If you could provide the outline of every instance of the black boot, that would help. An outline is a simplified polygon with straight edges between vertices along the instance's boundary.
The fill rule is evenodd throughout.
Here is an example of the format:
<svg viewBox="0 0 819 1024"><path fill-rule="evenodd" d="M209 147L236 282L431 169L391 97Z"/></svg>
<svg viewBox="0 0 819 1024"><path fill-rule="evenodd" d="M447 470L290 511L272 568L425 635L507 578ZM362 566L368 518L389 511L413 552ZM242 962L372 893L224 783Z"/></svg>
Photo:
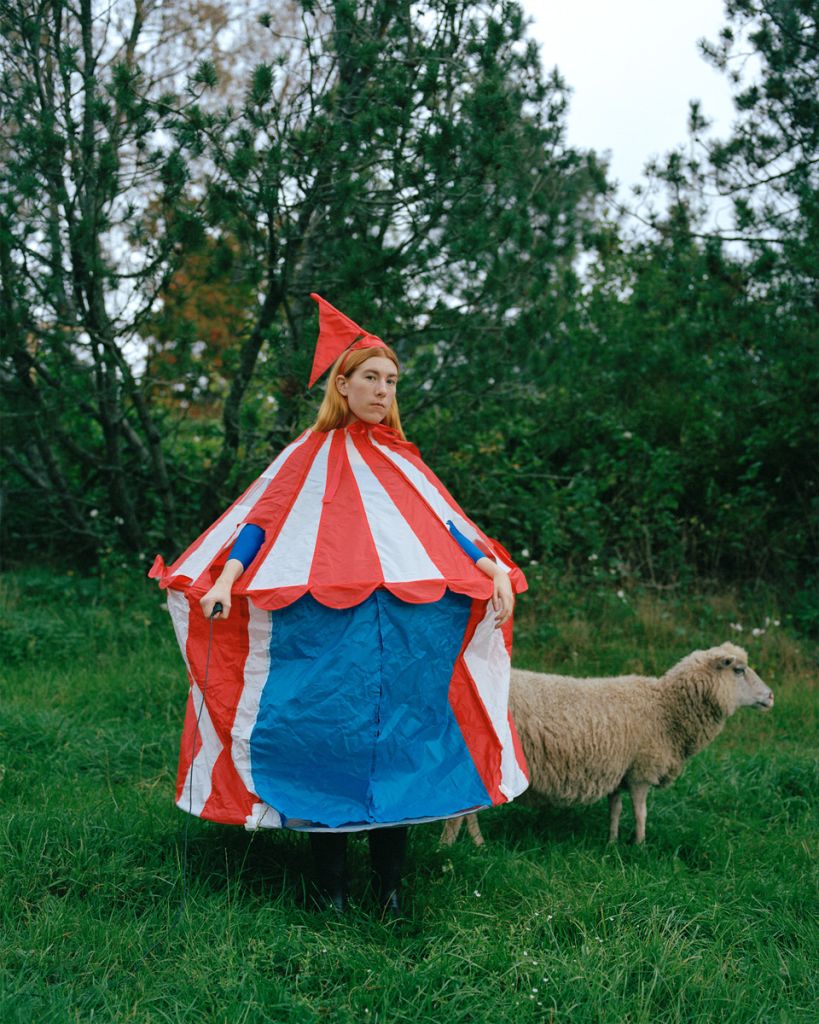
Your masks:
<svg viewBox="0 0 819 1024"><path fill-rule="evenodd" d="M342 832L310 832L310 839L315 875L316 903L323 909L330 908L342 913L346 908L347 887L346 870L346 857L347 835Z"/></svg>
<svg viewBox="0 0 819 1024"><path fill-rule="evenodd" d="M392 827L369 831L370 856L376 883L377 898L383 915L397 920L402 917L400 894L407 842L407 827Z"/></svg>

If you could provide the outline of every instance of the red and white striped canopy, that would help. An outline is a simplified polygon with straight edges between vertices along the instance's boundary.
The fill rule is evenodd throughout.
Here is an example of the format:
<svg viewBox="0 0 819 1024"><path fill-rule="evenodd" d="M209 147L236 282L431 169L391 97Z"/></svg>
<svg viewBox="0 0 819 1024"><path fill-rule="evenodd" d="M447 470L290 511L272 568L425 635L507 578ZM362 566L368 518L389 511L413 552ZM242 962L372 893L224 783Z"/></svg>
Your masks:
<svg viewBox="0 0 819 1024"><path fill-rule="evenodd" d="M501 545L478 530L423 461L417 449L388 427L355 422L347 427L321 433L309 428L284 450L255 482L168 568L158 556L150 574L166 587L203 595L215 581L242 526L252 522L265 530L265 540L258 554L234 587L234 594L251 597L255 607L272 610L286 606L308 592L326 607L345 608L361 603L379 586L387 589L400 599L414 604L439 600L446 589L485 600L492 595L492 582L459 546L448 529L448 521L507 570L515 592L526 590L526 579Z"/></svg>

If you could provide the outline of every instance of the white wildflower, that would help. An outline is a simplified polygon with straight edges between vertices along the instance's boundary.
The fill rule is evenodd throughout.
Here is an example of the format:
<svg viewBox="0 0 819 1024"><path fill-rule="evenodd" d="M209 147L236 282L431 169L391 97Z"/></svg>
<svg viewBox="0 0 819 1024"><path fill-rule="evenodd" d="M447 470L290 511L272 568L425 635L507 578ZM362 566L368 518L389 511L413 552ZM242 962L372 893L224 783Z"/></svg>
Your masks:
<svg viewBox="0 0 819 1024"><path fill-rule="evenodd" d="M588 556L588 561L593 562L598 560L598 556L596 553L592 553L592 554Z"/></svg>
<svg viewBox="0 0 819 1024"><path fill-rule="evenodd" d="M742 624L738 623L729 623L729 628L737 632L743 632L743 628Z"/></svg>
<svg viewBox="0 0 819 1024"><path fill-rule="evenodd" d="M765 629L755 627L751 631L751 635L754 637L758 637L764 635L766 631Z"/></svg>
<svg viewBox="0 0 819 1024"><path fill-rule="evenodd" d="M521 552L521 556L524 558L529 558L530 553L528 548L524 548Z"/></svg>
<svg viewBox="0 0 819 1024"><path fill-rule="evenodd" d="M90 518L96 518L99 514L99 510L95 508L92 508L89 513Z"/></svg>
<svg viewBox="0 0 819 1024"><path fill-rule="evenodd" d="M619 599L624 600L626 599L625 591L623 589L619 589L616 593L616 595Z"/></svg>
<svg viewBox="0 0 819 1024"><path fill-rule="evenodd" d="M622 435L624 439L632 439L633 435L634 434L630 431L624 431Z"/></svg>
<svg viewBox="0 0 819 1024"><path fill-rule="evenodd" d="M474 896L479 898L481 895L480 891L476 890L474 892Z"/></svg>

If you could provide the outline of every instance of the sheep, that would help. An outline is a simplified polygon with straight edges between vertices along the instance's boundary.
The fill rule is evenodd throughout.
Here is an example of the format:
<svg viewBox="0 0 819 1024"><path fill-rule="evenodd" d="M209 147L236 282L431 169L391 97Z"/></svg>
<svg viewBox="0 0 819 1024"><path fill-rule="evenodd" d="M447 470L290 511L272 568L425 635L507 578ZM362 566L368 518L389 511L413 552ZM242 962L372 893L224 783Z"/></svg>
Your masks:
<svg viewBox="0 0 819 1024"><path fill-rule="evenodd" d="M659 678L634 675L594 679L583 679L512 669L510 708L529 767L531 793L559 806L591 803L607 795L609 803L609 842L617 841L624 788L631 794L636 825L635 843L641 844L645 838L647 792L651 786L667 786L680 775L688 759L706 747L723 729L726 719L740 707L773 708L774 694L749 666L746 651L730 643L702 651L694 651ZM454 842L464 818L445 821L441 842L448 845ZM483 843L475 814L465 815L474 841Z"/></svg>

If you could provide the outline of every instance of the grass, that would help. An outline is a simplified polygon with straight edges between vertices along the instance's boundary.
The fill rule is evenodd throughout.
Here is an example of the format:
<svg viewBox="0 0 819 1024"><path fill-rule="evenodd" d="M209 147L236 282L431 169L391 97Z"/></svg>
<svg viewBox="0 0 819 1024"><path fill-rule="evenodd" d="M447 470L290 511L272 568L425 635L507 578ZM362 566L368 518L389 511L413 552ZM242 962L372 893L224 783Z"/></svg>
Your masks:
<svg viewBox="0 0 819 1024"><path fill-rule="evenodd" d="M0 798L0 1022L248 1022L357 1024L527 1022L795 1024L817 1019L815 650L792 630L770 593L663 595L634 590L620 597L605 587L538 576L518 615L516 663L582 674L662 670L695 647L745 637L752 663L777 693L773 713L739 712L712 746L694 759L675 786L650 796L647 844L606 846L606 804L563 811L514 804L481 815L487 846L478 850L463 838L451 849L438 848L438 825L413 827L406 883L410 918L401 932L376 920L363 900L367 884L366 845L360 838L352 843L353 892L363 899L343 919L304 909L306 840L289 832L253 834L188 818L171 805L186 681L161 596L137 579L90 580L33 571L7 576L1 600L4 618ZM182 862L187 827L189 883L184 902ZM628 807L622 832L632 832ZM747 640L753 626L766 632Z"/></svg>

